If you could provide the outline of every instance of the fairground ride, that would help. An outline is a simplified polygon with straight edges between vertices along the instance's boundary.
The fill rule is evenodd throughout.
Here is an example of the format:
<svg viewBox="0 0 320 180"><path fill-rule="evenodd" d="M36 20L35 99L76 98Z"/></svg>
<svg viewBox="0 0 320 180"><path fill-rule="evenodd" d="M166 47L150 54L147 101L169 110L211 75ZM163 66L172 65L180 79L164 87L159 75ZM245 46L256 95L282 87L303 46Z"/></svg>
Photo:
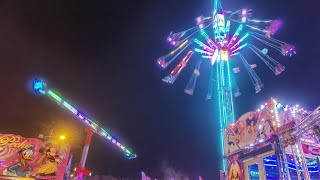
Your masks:
<svg viewBox="0 0 320 180"><path fill-rule="evenodd" d="M41 80L35 78L33 81L33 88L34 92L41 95L45 95L55 102L61 107L70 112L79 119L82 123L86 125L86 129L85 130L87 135L80 162L79 167L75 168L75 169L78 174L78 179L82 180L84 174L90 174L88 173L83 173L89 171L85 169L85 165L88 152L92 137L93 134L96 134L106 141L111 142L111 143L122 151L128 159L132 159L137 157L137 155L131 152L131 150L118 141L118 140L107 131L101 127L90 118L75 107L69 102L65 100L55 92L52 90L47 88L47 84Z"/></svg>

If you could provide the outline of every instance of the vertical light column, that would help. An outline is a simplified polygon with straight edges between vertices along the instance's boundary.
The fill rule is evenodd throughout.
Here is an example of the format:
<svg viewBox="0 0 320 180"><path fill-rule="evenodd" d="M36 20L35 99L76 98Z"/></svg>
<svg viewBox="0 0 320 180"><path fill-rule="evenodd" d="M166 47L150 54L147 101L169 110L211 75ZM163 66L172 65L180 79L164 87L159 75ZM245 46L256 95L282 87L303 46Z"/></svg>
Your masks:
<svg viewBox="0 0 320 180"><path fill-rule="evenodd" d="M217 61L217 86L219 101L219 118L220 122L221 144L221 149L223 158L225 156L224 133L225 128L231 123L234 123L235 120L234 115L232 92L232 86L231 79L230 68L228 60L221 60L221 52L219 52L219 55ZM222 169L225 171L227 168L226 160L224 158L222 164Z"/></svg>
<svg viewBox="0 0 320 180"><path fill-rule="evenodd" d="M216 61L217 71L217 87L219 107L219 114L221 142L222 166L222 170L226 172L227 166L225 156L224 131L226 127L227 127L229 123L234 123L235 118L234 117L233 100L232 95L233 95L232 91L232 87L230 69L228 58L229 58L227 52L221 49L224 45L225 29L224 14L218 13L219 0L214 0L213 21L213 26L215 38L214 39L217 44L216 52L218 53L218 57ZM223 34L223 38L219 35Z"/></svg>
<svg viewBox="0 0 320 180"><path fill-rule="evenodd" d="M220 73L223 65L221 61L218 58L217 63L217 87L219 106L219 111L220 135L221 150L222 160L222 170L225 171L226 171L226 162L224 158L225 153L224 142L224 128L225 124L223 116L224 109L223 106L223 95L222 80L221 75L224 75Z"/></svg>

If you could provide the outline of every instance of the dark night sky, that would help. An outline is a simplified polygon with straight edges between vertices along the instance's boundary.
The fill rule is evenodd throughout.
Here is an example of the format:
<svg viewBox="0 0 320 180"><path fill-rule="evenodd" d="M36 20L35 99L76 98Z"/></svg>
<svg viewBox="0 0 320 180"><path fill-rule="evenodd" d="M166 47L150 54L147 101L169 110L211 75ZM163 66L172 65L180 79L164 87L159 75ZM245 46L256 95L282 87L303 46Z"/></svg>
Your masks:
<svg viewBox="0 0 320 180"><path fill-rule="evenodd" d="M0 132L20 134L27 137L35 137L40 133L46 133L53 128L59 131L66 131L74 146L73 152L78 162L84 137L83 126L69 114L47 98L33 95L28 86L31 78L37 76L46 79L50 86L75 105L87 113L100 124L105 127L120 140L138 154L139 158L132 160L125 159L119 151L95 135L89 152L87 167L97 174L110 174L120 177L138 177L141 169L152 177L161 177L162 166L170 166L193 179L198 175L203 175L205 179L216 179L218 171L217 161L218 129L215 101L204 101L207 83L205 79L200 80L199 91L192 97L185 95L183 91L191 71L186 71L173 87L165 84L160 80L166 73L159 70L155 60L169 50L164 40L171 30L180 30L191 25L195 17L202 14L210 14L212 0L184 0L138 1L108 0L106 1L0 1L0 81L2 87L0 91L2 102L0 106L1 118ZM288 104L299 103L310 110L320 104L319 68L320 64L318 54L320 38L317 32L320 32L319 17L315 4L308 0L303 1L271 0L250 0L232 1L223 1L225 8L239 9L243 7L253 8L255 17L268 18L281 18L286 22L278 35L281 39L297 46L298 55L290 59L285 58L279 59L287 68L285 72L279 76L275 76L263 66L259 66L257 71L266 86L261 93L255 94L248 78L240 78L239 84L243 94L235 102L237 116L249 110L253 110L272 96Z"/></svg>

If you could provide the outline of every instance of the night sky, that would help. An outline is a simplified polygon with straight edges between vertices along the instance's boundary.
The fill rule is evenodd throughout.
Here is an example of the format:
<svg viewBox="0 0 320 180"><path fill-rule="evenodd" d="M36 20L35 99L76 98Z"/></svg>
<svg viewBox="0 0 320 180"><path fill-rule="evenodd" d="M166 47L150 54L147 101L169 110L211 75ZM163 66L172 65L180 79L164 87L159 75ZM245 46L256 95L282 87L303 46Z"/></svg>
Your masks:
<svg viewBox="0 0 320 180"><path fill-rule="evenodd" d="M18 134L28 137L37 137L39 133L48 134L51 129L55 129L57 133L64 132L73 145L74 164L79 161L84 139L84 127L79 121L48 98L33 94L30 89L30 80L36 76L46 80L49 86L104 127L139 156L136 160L127 160L120 151L95 135L89 151L87 166L95 174L110 174L117 177L129 177L138 179L141 170L151 177L161 179L168 168L179 174L183 174L193 179L200 174L206 179L214 179L218 177L219 142L216 99L205 101L205 93L208 83L206 76L201 77L194 96L187 96L183 91L192 70L187 68L172 87L160 81L169 71L161 71L156 64L157 58L168 52L169 47L164 40L170 31L178 31L191 26L196 16L211 14L213 0L164 0L158 1L144 0L127 1L121 0L91 1L32 1L0 1L0 77L1 87L0 91L2 102L0 106L1 118L0 132ZM244 7L252 8L256 18L280 18L286 23L275 37L296 45L298 54L292 58L277 58L287 68L282 75L276 76L254 56L247 59L258 64L257 72L266 87L258 94L254 94L254 88L246 74L236 76L243 95L235 100L236 116L256 108L272 96L287 104L299 103L304 107L311 110L320 104L319 68L320 64L319 54L320 31L319 16L315 4L308 0L301 1L273 0L223 0L225 9L235 10ZM204 66L203 74L209 73Z"/></svg>

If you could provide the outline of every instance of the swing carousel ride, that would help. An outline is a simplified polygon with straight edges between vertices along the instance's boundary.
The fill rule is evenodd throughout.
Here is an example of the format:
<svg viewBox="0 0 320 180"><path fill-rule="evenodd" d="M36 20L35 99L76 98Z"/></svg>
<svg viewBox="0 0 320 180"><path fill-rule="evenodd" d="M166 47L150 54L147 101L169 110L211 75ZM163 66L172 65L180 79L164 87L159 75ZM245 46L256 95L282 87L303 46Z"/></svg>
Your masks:
<svg viewBox="0 0 320 180"><path fill-rule="evenodd" d="M192 74L184 92L190 95L193 95L200 72L201 65L205 65L210 66L210 75L208 89L206 97L207 100L212 99L215 88L218 95L221 143L221 150L222 156L225 156L224 151L225 147L223 142L224 136L224 129L231 123L235 122L233 102L233 98L241 95L239 88L236 84L232 74L241 73L244 69L248 74L256 93L260 92L264 85L256 72L259 62L253 63L254 59L263 63L276 75L278 75L285 70L284 66L271 56L275 51L286 57L290 57L297 53L294 46L273 37L273 36L283 24L281 20L264 20L253 18L251 9L242 9L234 11L230 11L223 8L220 0L214 0L214 7L212 15L206 16L199 16L195 18L195 26L179 32L171 32L166 40L174 49L167 54L158 58L157 62L161 68L165 69L167 68L171 69L171 65L178 59L181 59L169 74L161 80L167 83L173 84L187 65L193 59L197 60ZM222 161L222 170L226 171L226 162Z"/></svg>

